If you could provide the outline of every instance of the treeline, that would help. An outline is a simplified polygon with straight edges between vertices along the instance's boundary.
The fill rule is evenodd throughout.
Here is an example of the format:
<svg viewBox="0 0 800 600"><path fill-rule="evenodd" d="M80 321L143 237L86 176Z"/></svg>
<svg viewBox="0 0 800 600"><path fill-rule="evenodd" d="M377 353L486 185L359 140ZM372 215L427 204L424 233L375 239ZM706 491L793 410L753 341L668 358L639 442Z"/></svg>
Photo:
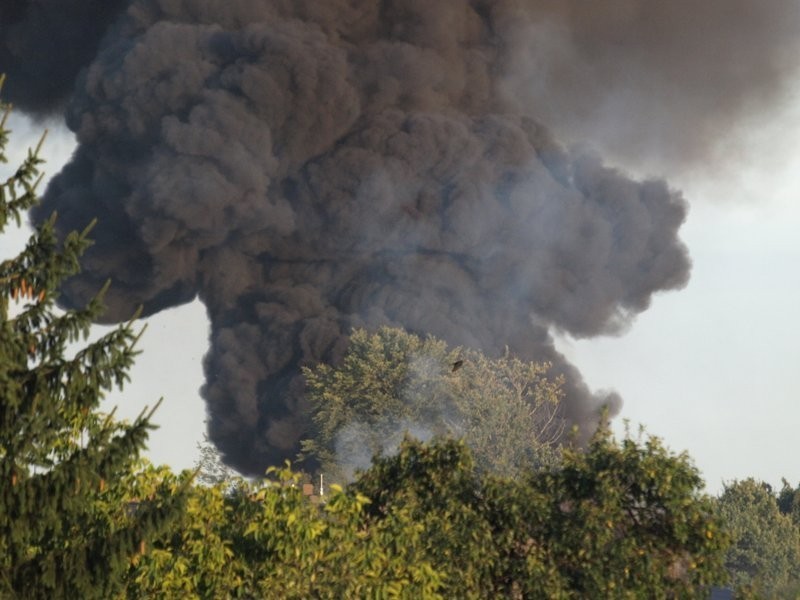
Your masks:
<svg viewBox="0 0 800 600"><path fill-rule="evenodd" d="M58 242L52 220L42 225L19 255L0 265L0 598L336 598L359 597L458 598L692 598L707 595L711 585L731 584L756 597L794 597L797 585L799 492L787 485L778 493L752 480L732 484L716 499L702 493L703 481L687 455L670 453L657 439L643 435L616 440L604 425L584 448L570 447L560 411L562 379L550 376L547 366L505 356L495 359L392 329L355 333L343 364L335 369L321 365L306 372L313 427L295 473L287 466L271 470L263 481L249 482L213 469L213 453L206 455L201 472L175 474L140 460L153 413L126 424L97 411L103 394L126 381L138 337L133 321L74 352L69 345L85 337L102 307L103 289L86 309L56 312L59 286L78 269L80 255L89 243L89 229ZM35 203L40 161L35 150L0 187L0 232ZM320 471L341 482L315 503L305 494L302 483ZM8 132L0 122L0 160L4 161ZM430 441L424 443L403 437L408 430Z"/></svg>
<svg viewBox="0 0 800 600"><path fill-rule="evenodd" d="M466 444L452 440L426 444L406 439L395 454L378 459L345 488L334 487L322 500L309 494L308 476L285 469L271 471L267 480L254 483L230 476L210 486L195 486L188 507L171 538L158 540L130 569L124 589L129 598L167 592L180 597L228 597L591 598L707 598L712 585L736 588L737 598L797 598L800 591L800 491L785 484L777 495L768 485L751 479L728 485L717 499L701 493L702 481L686 455L673 455L652 437L616 440L602 428L585 450L565 450L558 468L526 471L513 478L482 474Z"/></svg>

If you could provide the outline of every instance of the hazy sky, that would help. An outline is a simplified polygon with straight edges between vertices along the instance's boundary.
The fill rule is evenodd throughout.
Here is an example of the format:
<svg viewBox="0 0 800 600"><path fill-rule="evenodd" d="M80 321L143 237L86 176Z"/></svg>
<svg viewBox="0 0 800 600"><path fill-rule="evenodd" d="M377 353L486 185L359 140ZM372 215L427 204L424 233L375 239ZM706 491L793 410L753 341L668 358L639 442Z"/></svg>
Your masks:
<svg viewBox="0 0 800 600"><path fill-rule="evenodd" d="M800 191L800 101L796 95L749 130L747 137L720 149L720 160L712 166L696 165L692 173L668 173L670 184L682 190L692 207L682 234L693 258L692 278L686 289L660 295L621 337L578 340L559 336L559 348L579 367L592 389L617 389L625 400L615 424L621 430L623 418L662 437L673 451L688 451L705 476L709 491L718 492L723 481L753 476L779 486L781 476L796 484L800 481L800 467L794 453L794 437L800 418L797 395L800 385L797 308L800 304L800 207L797 202ZM130 386L107 401L124 417L132 417L164 395L164 402L154 418L161 428L151 435L149 457L156 463L167 463L176 469L191 467L198 454L196 447L204 432L205 404L197 392L202 382L201 364L208 332L203 305L197 302L150 317ZM51 130L45 149L47 175L55 174L71 153L72 135L57 123L33 124L18 115L12 120L14 150L33 143L44 126ZM18 232L0 238L0 257L17 252L27 234Z"/></svg>
<svg viewBox="0 0 800 600"><path fill-rule="evenodd" d="M629 332L618 338L597 338L587 341L561 340L560 349L577 364L592 387L615 387L626 401L620 416L664 438L671 449L688 451L702 471L710 491L719 491L723 481L754 476L778 486L783 476L795 485L800 481L800 468L793 447L799 419L800 357L797 340L800 323L800 235L800 103L795 92L790 101L731 148L724 167L705 174L701 165L693 175L671 175L670 182L682 189L692 207L682 234L694 261L690 284L681 291L659 295L651 308L638 318Z"/></svg>

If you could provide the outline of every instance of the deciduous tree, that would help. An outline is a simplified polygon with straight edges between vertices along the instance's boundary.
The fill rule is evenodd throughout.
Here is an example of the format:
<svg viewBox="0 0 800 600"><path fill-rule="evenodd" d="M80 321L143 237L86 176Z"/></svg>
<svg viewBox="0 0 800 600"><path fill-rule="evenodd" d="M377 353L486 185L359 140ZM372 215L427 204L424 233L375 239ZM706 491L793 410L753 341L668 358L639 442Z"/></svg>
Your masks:
<svg viewBox="0 0 800 600"><path fill-rule="evenodd" d="M179 598L256 598L295 599L318 598L443 598L441 577L427 559L422 524L413 521L409 513L399 511L368 527L365 518L366 497L334 488L324 504L314 504L301 492L300 475L286 468L271 470L269 481L256 484L245 482L232 489L223 484L195 487L184 516L168 539L157 542L136 564L129 575L128 598L156 597Z"/></svg>
<svg viewBox="0 0 800 600"><path fill-rule="evenodd" d="M726 566L733 586L748 591L758 597L781 598L795 598L800 588L800 531L789 515L782 513L770 486L751 478L726 485L718 501L720 514L732 538L732 543L726 557Z"/></svg>
<svg viewBox="0 0 800 600"><path fill-rule="evenodd" d="M606 429L600 430L585 451L566 450L560 467L550 470L529 471L524 477L504 478L477 475L466 447L452 441L430 446L406 440L397 455L381 458L353 484L353 489L370 500L366 512L377 522L399 511L410 514L414 521L423 524L423 546L434 569L441 573L447 597L572 598L695 598L711 585L724 581L723 561L727 540L711 499L701 493L702 480L687 456L670 454L656 438L614 440Z"/></svg>
<svg viewBox="0 0 800 600"><path fill-rule="evenodd" d="M510 475L524 469L551 466L557 462L557 443L565 428L559 412L563 395L561 377L548 377L549 365L522 361L507 354L498 358L490 358L477 351L460 348L449 349L443 341L430 337L424 339L396 328L384 327L373 333L363 330L353 331L348 350L340 366L334 367L322 364L304 370L308 397L312 406L314 430L304 445L305 454L318 460L324 473L334 481L351 480L355 469L368 467L372 456L396 449L406 432L423 441L438 437L463 438L472 450L479 471Z"/></svg>

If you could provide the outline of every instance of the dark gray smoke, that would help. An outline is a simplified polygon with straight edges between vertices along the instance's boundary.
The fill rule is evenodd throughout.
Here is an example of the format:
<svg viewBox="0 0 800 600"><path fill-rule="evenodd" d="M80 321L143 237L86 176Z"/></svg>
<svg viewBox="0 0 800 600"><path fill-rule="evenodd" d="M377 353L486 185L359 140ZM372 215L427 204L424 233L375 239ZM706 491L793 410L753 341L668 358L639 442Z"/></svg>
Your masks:
<svg viewBox="0 0 800 600"><path fill-rule="evenodd" d="M617 332L648 306L654 292L682 287L688 279L689 259L676 234L686 215L686 202L662 181L634 182L590 152L564 149L542 122L575 139L585 129L591 140L622 155L649 151L672 160L708 148L705 135L720 131L781 92L786 48L795 48L795 2L753 3L749 0L670 1L393 0L132 0L123 12L119 2L91 18L68 2L16 2L0 32L0 71L23 48L34 48L47 31L36 23L65 6L54 41L79 38L95 55L51 53L17 67L16 103L37 112L58 105L70 88L65 118L80 142L72 161L52 180L35 220L57 209L62 230L80 228L97 215L96 246L86 256L83 274L68 285L64 302L80 305L109 277L113 279L107 321L126 320L140 303L148 314L200 297L207 307L212 329L204 389L212 437L230 464L249 473L294 454L307 426L299 366L341 358L351 327L391 324L497 354L506 346L523 358L552 360L568 381L567 417L590 433L602 405L619 406L617 395L592 396L574 367L554 350L550 327L582 337ZM54 70L72 77L83 66L71 85L43 82Z"/></svg>
<svg viewBox="0 0 800 600"><path fill-rule="evenodd" d="M129 0L1 0L0 5L0 72L7 75L9 83L4 89L4 100L17 104L33 115L41 116L60 108L71 92L80 70L91 62L97 53L101 37L109 26L127 6Z"/></svg>

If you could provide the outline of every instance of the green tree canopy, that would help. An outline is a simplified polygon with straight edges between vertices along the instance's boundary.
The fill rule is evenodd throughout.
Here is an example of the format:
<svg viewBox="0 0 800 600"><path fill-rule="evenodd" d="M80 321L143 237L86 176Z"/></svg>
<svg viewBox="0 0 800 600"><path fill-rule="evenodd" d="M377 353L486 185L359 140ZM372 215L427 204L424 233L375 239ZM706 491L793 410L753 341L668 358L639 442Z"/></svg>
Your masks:
<svg viewBox="0 0 800 600"><path fill-rule="evenodd" d="M733 586L743 590L748 590L758 597L781 598L795 598L800 589L800 531L789 514L782 514L778 502L769 485L751 478L726 485L718 501L720 514L733 541L726 557L726 566Z"/></svg>
<svg viewBox="0 0 800 600"><path fill-rule="evenodd" d="M565 425L560 413L563 379L548 377L549 365L522 361L509 355L491 359L478 351L460 348L449 349L443 341L430 337L424 339L396 328L384 327L373 333L363 330L353 331L348 350L340 366L334 367L322 364L304 370L314 426L312 434L304 443L305 454L318 460L324 472L334 481L351 480L355 469L369 467L371 457L396 449L406 432L422 440L438 437L463 438L472 450L479 471L510 475L521 470L555 465L558 455L557 445Z"/></svg>
<svg viewBox="0 0 800 600"><path fill-rule="evenodd" d="M160 495L162 501L145 503L134 517L110 520L106 511L98 510L108 489L117 486L121 477L131 469L146 440L150 415L144 415L125 426L96 411L105 392L124 383L135 354L136 335L129 323L71 353L67 345L87 337L92 320L102 311L102 289L86 308L60 313L53 308L61 282L77 271L79 257L88 244L87 231L71 234L60 244L54 231L55 215L38 229L19 256L0 262L0 596L4 598L107 598L119 587L130 560L141 550L141 544L159 530L177 510L180 494ZM13 218L19 225L23 213L37 201L36 186L40 180L38 147L0 186L0 234ZM0 124L0 161L6 162L8 108L3 108Z"/></svg>
<svg viewBox="0 0 800 600"><path fill-rule="evenodd" d="M685 455L672 455L655 439L617 441L603 428L584 451L566 450L561 468L531 471L510 479L478 472L469 449L462 441L444 440L429 444L406 438L396 454L380 458L343 490L335 487L320 505L305 497L300 475L287 469L273 469L268 482L193 487L186 512L168 537L157 541L131 566L125 597L236 598L499 598L554 599L583 598L701 598L711 585L723 581L726 540L712 500L700 493L701 479Z"/></svg>
<svg viewBox="0 0 800 600"><path fill-rule="evenodd" d="M244 481L234 488L223 484L194 487L184 515L168 538L156 542L133 566L128 577L127 598L250 598L283 599L330 598L443 598L440 574L432 568L425 552L421 524L412 521L409 514L400 512L367 528L364 508L368 501L363 495L334 488L324 504L314 504L302 493L299 474L283 468L271 470L268 481L255 484Z"/></svg>
<svg viewBox="0 0 800 600"><path fill-rule="evenodd" d="M618 443L605 428L597 433L585 451L566 449L561 467L545 471L530 471L525 477L503 478L477 475L466 447L452 441L429 446L406 440L397 455L381 458L351 486L370 501L365 507L371 520L389 519L397 512L410 515L413 522L420 523L428 560L442 577L445 596L463 598L695 598L711 585L724 581L723 559L727 544L711 498L701 494L702 480L687 456L670 454L655 437L641 442L629 437Z"/></svg>
<svg viewBox="0 0 800 600"><path fill-rule="evenodd" d="M782 479L782 487L777 496L777 501L780 512L785 515L789 515L796 526L800 527L800 485L794 488L791 485L786 479Z"/></svg>

